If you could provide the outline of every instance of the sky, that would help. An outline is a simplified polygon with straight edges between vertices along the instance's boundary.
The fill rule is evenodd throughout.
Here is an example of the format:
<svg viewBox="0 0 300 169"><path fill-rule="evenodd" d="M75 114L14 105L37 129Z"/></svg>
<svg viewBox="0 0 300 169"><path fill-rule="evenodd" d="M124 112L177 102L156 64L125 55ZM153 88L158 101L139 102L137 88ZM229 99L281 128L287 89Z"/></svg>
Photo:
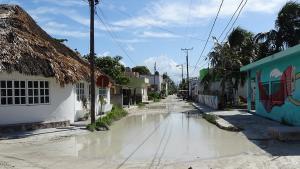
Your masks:
<svg viewBox="0 0 300 169"><path fill-rule="evenodd" d="M208 66L208 62L204 59L211 49L214 42L210 36L207 46L202 55L201 54L222 0L101 0L96 9L97 14L95 17L95 51L98 56L114 56L118 55L123 57L122 64L129 67L140 65L145 65L153 72L155 61L157 64L157 69L161 74L167 72L172 79L177 82L181 79L181 69L177 65L184 64L184 76L186 76L186 53L180 50L183 48L193 48L189 53L189 67L190 77L199 76L199 70ZM68 40L65 44L72 49L77 49L82 55L89 53L89 8L87 0L0 0L0 3L18 4L31 15L38 25L42 27L47 33L56 38L63 38ZM254 33L264 32L274 28L274 24L278 12L288 0L248 0L233 27L239 26ZM220 36L230 19L242 0L224 0L223 4L211 35L215 37L221 42L225 39L226 33L230 30L231 24L225 31L221 37Z"/></svg>

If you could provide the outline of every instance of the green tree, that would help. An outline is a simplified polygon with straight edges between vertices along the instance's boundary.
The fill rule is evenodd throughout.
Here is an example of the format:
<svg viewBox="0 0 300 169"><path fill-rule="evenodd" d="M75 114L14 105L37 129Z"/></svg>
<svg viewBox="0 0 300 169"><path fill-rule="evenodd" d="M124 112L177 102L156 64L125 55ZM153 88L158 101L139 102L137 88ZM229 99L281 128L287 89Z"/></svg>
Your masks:
<svg viewBox="0 0 300 169"><path fill-rule="evenodd" d="M132 68L132 69L133 72L137 72L141 75L150 75L151 74L149 69L145 66L136 66Z"/></svg>
<svg viewBox="0 0 300 169"><path fill-rule="evenodd" d="M277 18L275 22L275 29L273 29L267 32L258 33L255 37L254 39L257 44L257 56L256 60L258 60L265 57L286 49L286 48L294 46L300 43L300 4L296 2L290 1L289 0L282 8L279 12Z"/></svg>
<svg viewBox="0 0 300 169"><path fill-rule="evenodd" d="M130 83L129 82L129 79L124 75L125 69L124 65L123 65L119 62L123 59L122 58L121 56L110 57L112 56L106 56L104 57L96 57L95 60L95 65L102 71L106 74L113 78L116 82L117 84L121 84L121 85Z"/></svg>
<svg viewBox="0 0 300 169"><path fill-rule="evenodd" d="M208 54L208 57L212 66L213 77L217 77L220 81L221 89L221 103L225 104L223 98L226 88L228 92L227 94L232 101L234 101L234 94L238 89L239 85L244 85L246 77L246 74L239 71L241 67L250 63L255 57L255 45L253 41L253 34L247 30L237 27L231 33L228 37L228 41L222 44L216 42L214 46L213 51ZM205 83L210 83L207 81L215 78L207 78Z"/></svg>
<svg viewBox="0 0 300 169"><path fill-rule="evenodd" d="M163 73L163 78L165 83L168 83L168 93L171 95L176 93L177 91L177 87L174 81L169 77L167 73Z"/></svg>

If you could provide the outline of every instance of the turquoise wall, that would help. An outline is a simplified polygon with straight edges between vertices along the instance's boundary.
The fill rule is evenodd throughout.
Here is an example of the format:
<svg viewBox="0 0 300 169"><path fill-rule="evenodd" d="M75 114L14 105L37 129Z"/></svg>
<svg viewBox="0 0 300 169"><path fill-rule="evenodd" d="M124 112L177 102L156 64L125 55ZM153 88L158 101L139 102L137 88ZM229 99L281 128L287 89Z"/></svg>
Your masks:
<svg viewBox="0 0 300 169"><path fill-rule="evenodd" d="M269 92L271 95L271 82L275 81L280 82L280 80L284 74L280 74L285 72L288 68L288 67L292 66L294 71L292 74L295 75L300 72L300 56L298 52L297 56L291 56L283 58L279 60L273 61L270 62L257 67L251 70L251 78L255 78L256 80L255 94L256 112L258 114L281 122L284 121L294 125L300 126L300 104L295 103L290 101L289 96L285 96L283 101L280 105L268 106L273 108L268 109L264 101L261 100L260 95L264 95L260 91L259 86L258 88L259 83L258 79L257 72L261 72L261 82L269 83ZM294 88L293 92L291 92L290 97L297 101L300 100L300 79L295 79Z"/></svg>

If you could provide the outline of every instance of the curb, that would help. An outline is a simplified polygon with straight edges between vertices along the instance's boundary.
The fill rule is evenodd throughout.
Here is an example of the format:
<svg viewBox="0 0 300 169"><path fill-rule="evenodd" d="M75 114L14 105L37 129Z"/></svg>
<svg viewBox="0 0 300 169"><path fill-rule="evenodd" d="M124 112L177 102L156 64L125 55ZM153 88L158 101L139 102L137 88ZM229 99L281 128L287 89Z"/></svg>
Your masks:
<svg viewBox="0 0 300 169"><path fill-rule="evenodd" d="M201 107L194 103L191 104L202 113L203 113L202 117L209 122L215 125L219 128L227 131L237 132L242 131L242 129L235 126L230 123L222 118L214 114L210 114L209 111L203 111L203 109L199 108Z"/></svg>

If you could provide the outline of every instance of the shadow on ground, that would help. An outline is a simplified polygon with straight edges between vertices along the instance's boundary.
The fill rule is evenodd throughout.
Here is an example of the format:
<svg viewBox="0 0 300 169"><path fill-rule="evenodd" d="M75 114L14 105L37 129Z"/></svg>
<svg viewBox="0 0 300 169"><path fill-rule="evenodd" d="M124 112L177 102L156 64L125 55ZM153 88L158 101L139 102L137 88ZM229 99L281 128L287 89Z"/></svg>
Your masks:
<svg viewBox="0 0 300 169"><path fill-rule="evenodd" d="M220 117L227 121L235 126L243 129L241 132L252 142L265 151L273 156L295 156L300 155L300 141L288 141L284 142L275 140L269 135L268 130L269 127L282 127L283 125L277 122L255 115L240 111L240 114L234 115L223 115L225 116L220 115Z"/></svg>

